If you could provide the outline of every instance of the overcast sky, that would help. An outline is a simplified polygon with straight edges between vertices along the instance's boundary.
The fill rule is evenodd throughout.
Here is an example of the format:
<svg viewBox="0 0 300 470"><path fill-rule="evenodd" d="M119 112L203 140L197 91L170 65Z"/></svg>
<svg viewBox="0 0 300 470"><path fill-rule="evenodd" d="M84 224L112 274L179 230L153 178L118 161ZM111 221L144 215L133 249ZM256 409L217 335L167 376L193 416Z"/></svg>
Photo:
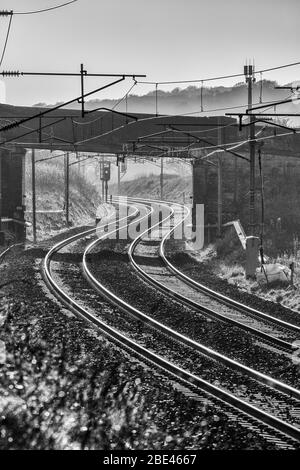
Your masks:
<svg viewBox="0 0 300 470"><path fill-rule="evenodd" d="M63 8L42 14L14 16L8 45L2 68L4 70L68 72L78 71L82 61L89 72L108 73L133 73L147 74L147 80L154 81L200 79L212 76L242 72L245 59L254 57L257 68L266 68L286 63L299 61L300 27L300 0L79 0ZM79 94L79 79L55 78L10 78L6 80L6 103L30 105L39 102L53 103L73 98ZM67 0L0 0L0 9L12 9L16 11L27 11L57 5ZM281 84L300 79L300 66L267 74L263 78L277 79ZM125 85L114 87L96 97L119 97L132 85L130 79ZM4 43L8 19L0 17L0 48ZM100 80L88 79L87 90L99 86ZM230 85L237 80L224 80L220 82L210 82L210 85ZM135 93L142 94L152 89L144 85L136 88Z"/></svg>

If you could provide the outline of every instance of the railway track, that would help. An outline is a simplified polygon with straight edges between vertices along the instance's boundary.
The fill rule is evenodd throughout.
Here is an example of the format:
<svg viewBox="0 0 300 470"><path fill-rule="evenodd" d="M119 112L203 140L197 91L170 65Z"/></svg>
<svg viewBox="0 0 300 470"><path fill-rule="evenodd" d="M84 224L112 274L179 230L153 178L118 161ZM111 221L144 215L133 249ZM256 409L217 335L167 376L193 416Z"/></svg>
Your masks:
<svg viewBox="0 0 300 470"><path fill-rule="evenodd" d="M300 441L300 427L277 416L272 414L222 388L218 387L190 371L143 346L109 325L87 309L83 307L62 289L52 275L51 268L51 261L59 251L78 240L91 236L96 232L94 228L71 237L57 244L48 252L43 264L43 276L50 290L77 315L94 325L106 336L116 344L167 374L185 387L197 394L209 394L210 398L217 401L229 409L228 413L238 413L240 422L247 422L251 427L256 424L263 427L263 433L283 447L294 447L296 442ZM85 274L89 280L101 294L127 313L133 314L133 308L128 304L124 305L124 301L116 296L102 285L92 276L87 267L86 257L96 244L118 230L118 228L105 234L100 239L89 244L84 254L83 263ZM272 382L272 389L281 394L287 399L294 400L299 404L300 400L300 392L276 381L269 377L269 389ZM199 344L192 342L176 332L172 332L163 325L156 324L154 328L159 330L181 344L187 340L189 348L199 348ZM143 320L153 328L153 319L145 315ZM149 217L149 207L137 221ZM200 347L201 353L207 357L209 353ZM142 212L140 208L135 207L135 215ZM285 407L285 401L282 402L282 411ZM218 361L222 362L219 355Z"/></svg>
<svg viewBox="0 0 300 470"><path fill-rule="evenodd" d="M300 327L291 323L286 322L263 312L251 308L210 289L185 275L168 260L166 253L166 243L177 227L183 224L185 218L189 216L189 212L184 206L177 204L171 204L172 210L170 217L176 216L176 210L180 212L179 221L174 221L172 228L166 227L165 234L160 238L145 241L145 237L150 233L150 228L134 240L129 249L129 255L131 263L142 278L164 293L205 315L232 325L259 338L272 347L291 353L293 349L293 344L300 336ZM145 257L149 251L148 243L150 243L151 249L150 257L160 257L164 265L156 266L138 263L135 259L135 254ZM170 207L170 204L163 202L164 207ZM136 202L141 199L129 199ZM144 204L149 204L149 200L145 200ZM184 217L180 214L185 211ZM159 225L163 228L163 222Z"/></svg>
<svg viewBox="0 0 300 470"><path fill-rule="evenodd" d="M79 239L90 235L92 231L88 231L64 241L52 248L46 257L44 264L44 276L48 285L55 294L77 314L97 326L103 333L120 346L125 347L143 359L149 361L184 384L201 393L205 392L225 404L233 407L243 413L243 419L251 417L285 435L294 440L300 441L300 432L299 425L286 421L282 419L286 409L286 400L293 400L294 414L293 420L298 421L300 392L267 376L254 372L255 377L259 377L260 381L266 381L264 386L273 391L268 399L273 401L281 410L277 416L257 406L257 396L255 405L204 379L198 375L189 371L175 363L157 354L113 328L73 300L52 278L50 266L52 257L62 248ZM88 254L102 239L91 242L85 251L83 265L86 277L101 294L127 313L140 316L142 321L169 337L191 349L197 350L204 357L214 358L215 362L222 362L241 371L240 365L223 357L214 351L210 351L199 344L156 322L154 327L153 319L139 312L103 286L90 272L87 266L86 258ZM254 373L250 370L242 366L242 370L249 376ZM260 397L260 405L263 405L263 397ZM148 210L142 218L149 216ZM101 238L105 238L110 234L106 234ZM275 397L273 393L281 395Z"/></svg>
<svg viewBox="0 0 300 470"><path fill-rule="evenodd" d="M24 243L17 243L10 245L0 253L0 264L2 263L6 255L15 248L20 246L24 246Z"/></svg>

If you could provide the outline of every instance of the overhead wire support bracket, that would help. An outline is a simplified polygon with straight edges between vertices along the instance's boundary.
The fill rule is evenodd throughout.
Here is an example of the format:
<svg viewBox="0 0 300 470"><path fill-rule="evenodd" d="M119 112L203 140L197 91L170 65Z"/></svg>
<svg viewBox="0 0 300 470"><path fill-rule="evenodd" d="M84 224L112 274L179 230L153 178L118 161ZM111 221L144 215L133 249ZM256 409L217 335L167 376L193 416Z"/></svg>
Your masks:
<svg viewBox="0 0 300 470"><path fill-rule="evenodd" d="M69 100L69 101L56 106L52 108L47 109L44 111L16 122L11 124L6 125L0 128L0 131L4 131L9 130L29 121L43 116L57 110L62 108L70 104L77 102L82 97L76 97L75 99ZM123 76L119 80L115 80L115 81L94 90L83 95L83 98L89 96L120 82L124 80L126 78Z"/></svg>
<svg viewBox="0 0 300 470"><path fill-rule="evenodd" d="M57 106L44 111L36 115L22 119L19 121L12 123L0 128L1 131L9 130L18 126L35 118L39 118L41 121L41 117L55 110L59 109L72 103L77 102L81 104L81 116L83 119L86 113L84 106L85 102L84 98L118 83L124 80L128 77L132 78L137 84L136 77L146 77L146 75L136 74L90 74L84 69L83 64L81 64L80 73L77 73L33 72L5 71L0 72L3 77L17 77L30 75L43 76L81 76L81 96ZM90 77L118 77L119 79L95 90L86 94L84 91L84 77ZM131 116L124 112L124 115L133 119L138 120L137 116ZM111 110L110 111L118 114L118 112ZM107 110L107 108L101 108Z"/></svg>
<svg viewBox="0 0 300 470"><path fill-rule="evenodd" d="M277 127L281 128L294 132L295 135L296 133L296 129L286 126L283 125L272 121L271 122L268 120L264 120L260 119L259 121L263 123L269 124L274 126Z"/></svg>
<svg viewBox="0 0 300 470"><path fill-rule="evenodd" d="M256 120L252 122L256 123L260 123L259 122L267 124L284 129L288 130L292 132L296 133L296 129L280 124L275 122L270 119L256 119ZM242 127L246 127L250 125L250 123L244 123L246 124L241 124Z"/></svg>
<svg viewBox="0 0 300 470"><path fill-rule="evenodd" d="M276 117L285 116L285 117L300 116L300 114L265 114L261 115L251 114L252 115L255 119L254 123L258 123L260 122L291 131L295 133L298 131L294 128L289 127L272 121L272 117ZM241 131L243 127L247 127L251 125L251 123L242 123L243 116L244 117L251 115L250 114L242 113L226 113L226 115L234 116L238 116L239 120L239 130ZM263 116L263 119L262 119L258 116ZM271 116L270 118L268 117Z"/></svg>
<svg viewBox="0 0 300 470"><path fill-rule="evenodd" d="M121 115L126 117L134 119L136 121L138 121L138 119L136 116L123 112L117 111L113 109L104 107L101 107L94 109L86 112L85 114L90 114L97 111L103 110L111 112L115 114Z"/></svg>
<svg viewBox="0 0 300 470"><path fill-rule="evenodd" d="M83 64L81 64L80 72L81 80L81 99L77 101L80 105L81 103L81 117L84 118L85 114L85 110L84 105L85 101L84 100L84 76L88 75L87 74L87 72L84 68Z"/></svg>
<svg viewBox="0 0 300 470"><path fill-rule="evenodd" d="M300 97L294 97L296 98L292 98L285 100L284 100L277 102L272 103L273 106L276 106L292 102L299 100L300 100ZM262 105L246 109L246 115L250 115L253 114L248 112L250 111L254 111L256 110L270 107L270 105L264 104L266 105ZM229 114L231 113L227 113L225 114Z"/></svg>
<svg viewBox="0 0 300 470"><path fill-rule="evenodd" d="M293 92L294 91L298 91L300 88L300 86L294 86L296 87L290 86L275 86L274 89L284 89L289 90Z"/></svg>
<svg viewBox="0 0 300 470"><path fill-rule="evenodd" d="M197 140L197 142L201 143L202 142L213 146L218 148L219 149L229 153L237 157L248 161L249 160L245 157L239 154L238 153L226 148L225 146L220 145L216 145L203 138L200 138L191 133L177 129L173 126L169 126L169 128L176 132L184 134L192 137Z"/></svg>
<svg viewBox="0 0 300 470"><path fill-rule="evenodd" d="M57 72L21 72L17 71L17 72L4 71L0 73L3 76L67 76L65 77L77 76L81 77L82 76L82 72L73 73ZM84 76L87 77L116 77L133 78L134 81L136 81L136 77L146 77L146 75L132 74L108 74L92 73L88 73L85 69L84 72ZM17 75L11 75L12 73L15 74L17 73Z"/></svg>

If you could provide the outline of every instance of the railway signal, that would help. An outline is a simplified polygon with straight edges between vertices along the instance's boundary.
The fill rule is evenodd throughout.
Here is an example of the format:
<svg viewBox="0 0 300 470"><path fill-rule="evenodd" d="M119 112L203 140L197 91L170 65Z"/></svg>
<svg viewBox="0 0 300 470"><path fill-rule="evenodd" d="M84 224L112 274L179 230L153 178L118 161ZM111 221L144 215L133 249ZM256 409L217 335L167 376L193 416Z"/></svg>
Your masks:
<svg viewBox="0 0 300 470"><path fill-rule="evenodd" d="M110 167L111 163L107 161L101 161L100 164L100 179L102 182L102 196L103 200L105 197L105 202L109 201L108 200L108 181L110 180L111 176L111 172Z"/></svg>
<svg viewBox="0 0 300 470"><path fill-rule="evenodd" d="M111 176L110 167L110 162L108 162L102 161L100 167L100 179L104 181L109 181Z"/></svg>

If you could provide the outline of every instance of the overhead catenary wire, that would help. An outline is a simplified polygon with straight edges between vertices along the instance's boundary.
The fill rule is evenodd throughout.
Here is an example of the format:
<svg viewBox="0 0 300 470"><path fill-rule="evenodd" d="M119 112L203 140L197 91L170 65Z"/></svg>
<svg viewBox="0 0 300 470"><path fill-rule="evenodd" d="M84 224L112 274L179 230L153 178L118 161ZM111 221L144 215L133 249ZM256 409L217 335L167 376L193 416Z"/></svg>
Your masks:
<svg viewBox="0 0 300 470"><path fill-rule="evenodd" d="M114 131L108 131L107 133L101 134L82 141L72 143L74 146L99 138L99 137L109 135ZM228 148L232 150L250 141L248 140L244 140L242 141L231 142L223 145L226 147L232 145L236 145L237 147ZM279 137L286 135L290 135L295 134L300 132L294 131L296 132L286 132L278 135L272 136L267 136L260 139L256 139L257 141L260 140L273 138L278 136ZM196 150L203 149L201 150L219 148L219 146L211 145L207 147L203 146L199 148L195 148L192 150ZM177 153L182 153L186 151L190 147L196 143L191 143L187 148L181 149L176 150ZM28 135L37 131L39 129L35 129L31 131L18 137L19 138ZM10 139L1 142L1 145L15 140L15 138ZM158 119L158 120L163 118L163 116L160 116L156 118L146 118L141 121L152 119ZM236 123L231 123L221 127L225 128L233 125ZM265 126L258 133L259 135L266 126ZM266 110L265 110L257 114L263 114ZM186 114L180 114L174 116L181 116ZM193 131L199 133L205 131ZM211 153L205 157L208 157L214 153ZM269 106L273 108L273 105ZM226 151L225 149L220 151ZM273 102L268 102L271 103Z"/></svg>
<svg viewBox="0 0 300 470"><path fill-rule="evenodd" d="M257 73L261 73L264 71L268 71L295 65L300 64L300 62L295 62L297 63L282 65L282 66L266 69L256 72ZM245 107L243 106L233 106L235 107L217 108L209 110L206 110L207 114L209 112L224 110L229 109L236 109L240 107ZM194 111L196 112L184 113L178 114L173 116L184 116L196 114L200 114L199 111ZM99 137L95 136L80 142L78 143L82 143ZM135 79L135 81L134 85L143 82L140 82ZM236 75L240 76L244 74L235 74L236 77ZM199 81L203 82L205 80L203 79ZM155 82L155 85L159 83ZM101 118L97 118L95 119L99 119ZM176 83L178 82L173 82Z"/></svg>
<svg viewBox="0 0 300 470"><path fill-rule="evenodd" d="M262 103L263 95L263 82L262 73L260 73L260 92L259 101L260 105Z"/></svg>
<svg viewBox="0 0 300 470"><path fill-rule="evenodd" d="M11 125L0 128L0 131L8 130L12 128L13 127L18 127L19 125L34 119L39 118L43 116L75 102L77 102L81 99L96 93L100 91L118 83L119 83L125 79L125 76L121 76L123 77L119 79L106 85L91 91L91 92L86 93L83 95L63 103L50 108L44 109L44 111L34 115L24 118L21 120Z"/></svg>
<svg viewBox="0 0 300 470"><path fill-rule="evenodd" d="M110 131L104 134L99 134L90 138L80 141L74 142L74 145L76 145L90 141L98 138L104 135L107 135L114 131ZM244 105L234 106L232 107L218 108L207 110L205 112L210 112L224 110L235 109L245 107L248 105L246 104ZM91 124L103 118L103 114L101 116L92 121L86 122L88 123L83 122L79 122L75 121L72 116L72 123L79 125ZM210 130L222 129L234 126L237 123L233 123L227 124L223 126L219 126L211 129ZM38 131L38 128L33 129L20 124L20 126L25 128L32 129L31 131L23 135L16 137L18 138L22 137ZM199 114L199 111L174 115L171 117L177 117L190 115L195 114ZM1 144L9 143L15 140L15 138L10 139L2 141ZM193 130L194 133L202 133L207 132L207 130ZM158 116L158 119L160 119L164 116ZM13 121L6 119L3 120L12 122ZM145 118L145 120L150 119L154 119L152 118ZM264 102L268 104L273 102ZM258 102L253 104L259 104ZM65 117L70 117L69 115ZM0 120L1 122L1 117Z"/></svg>
<svg viewBox="0 0 300 470"><path fill-rule="evenodd" d="M10 33L11 29L12 19L12 15L10 15L10 17L7 32L5 41L3 50L1 56L0 63L0 67L1 67L3 62L7 46Z"/></svg>
<svg viewBox="0 0 300 470"><path fill-rule="evenodd" d="M219 111L229 109L235 109L245 107L248 105L241 105L237 106L227 107L221 108L217 108L204 111L207 113L215 111ZM272 70L276 70L282 68L300 64L300 62L295 62L297 63L282 65L282 66L265 69L257 72L255 73L260 73ZM109 132L105 134L101 134L79 142L74 142L74 145L79 144L95 139L99 138L100 136L109 134L111 132ZM197 112L183 113L175 115L173 116L186 116L196 114L200 114L199 111L195 111ZM209 80L213 80L213 78L209 79L204 79L198 80L202 82ZM244 74L235 74L231 76L244 76ZM134 86L138 83L142 83L135 80ZM229 76L224 76L222 77L216 77L219 78L225 78ZM270 104L273 102L266 102L266 104ZM160 83L164 83L162 82L155 82L155 84ZM169 82L172 83L180 83L178 82ZM157 117L161 119L162 116ZM84 123L77 123L80 124L86 124ZM117 102L115 106L117 106ZM200 132L202 131L198 131L196 132ZM125 98L127 95L126 93ZM90 122L91 123L95 121ZM99 119L101 118L96 118ZM150 118L145 118L148 119ZM88 124L90 123L85 123ZM226 127L228 126L223 126Z"/></svg>
<svg viewBox="0 0 300 470"><path fill-rule="evenodd" d="M164 85L175 84L194 83L198 83L212 81L227 79L229 78L244 77L244 73L238 73L236 74L232 74L213 77L204 78L192 80L188 80L166 81L139 81L138 79L137 83L147 84L152 85ZM254 72L257 74L268 72L285 68L300 65L300 61L296 62L282 65L274 67L263 69Z"/></svg>
<svg viewBox="0 0 300 470"><path fill-rule="evenodd" d="M42 13L47 12L61 8L73 3L77 2L79 0L73 0L51 7L43 9L31 11L21 11L13 12L13 15L29 15Z"/></svg>
<svg viewBox="0 0 300 470"><path fill-rule="evenodd" d="M259 138L255 138L256 142L278 138L291 135L300 134L300 128L294 132L287 132L275 135L266 136ZM249 143L249 140L245 140L241 141L232 142L227 144L223 144L224 148L228 145L235 145L227 150L233 150L245 144ZM207 146L195 147L191 150L200 150L217 148L217 151L222 152L226 152L226 148L219 150L217 145ZM195 144L194 142L183 149L176 149L176 154L182 153ZM155 158L159 158L161 156L166 156L167 158L169 152L167 149L163 154L159 155L155 155ZM34 142L28 142L24 143L20 142L20 144L27 145L27 146L36 144ZM205 155L205 158L211 155ZM190 156L189 159L194 158Z"/></svg>
<svg viewBox="0 0 300 470"><path fill-rule="evenodd" d="M252 139L248 139L243 141L231 142L223 145L224 149L220 149L219 145L215 145L198 147L191 149L194 150L217 149L202 157L202 159L206 159L211 156L217 153L225 152L228 150L234 150L248 143ZM291 135L300 134L300 129L293 132L287 132L279 134L261 137L260 139L256 137L261 134L265 129L268 125L265 125L256 133L255 138L255 142L258 142L284 136ZM187 148L183 148L185 149L180 149L176 150L177 153L181 153L185 152ZM234 146L228 148L226 147L231 145Z"/></svg>
<svg viewBox="0 0 300 470"><path fill-rule="evenodd" d="M173 115L162 115L148 118L140 119L139 122L150 120L160 120L164 118L165 117L172 117L189 116L197 114L202 114L202 113L198 111L200 110L193 112L182 113ZM110 134L116 130L117 129L112 129L114 130L107 131L106 133L98 134L95 136L93 136L83 140L75 142L75 145L77 145L92 141L97 139L103 136L106 136ZM245 104L243 105L232 106L227 107L210 109L206 109L203 113L205 112L206 113L218 111L223 111L232 109L245 108L249 105ZM264 104L269 105L273 105L274 102L278 103L277 99L276 101L269 101L264 103ZM225 127L235 125L235 123L231 123L233 124L228 124L223 127ZM255 105L261 103L254 103ZM119 129L123 127L122 125ZM198 132L202 132L200 131L195 131ZM127 125L131 125L130 123Z"/></svg>
<svg viewBox="0 0 300 470"><path fill-rule="evenodd" d="M226 152L226 147L230 145L235 145L232 147L228 148L228 150L233 150L249 142L249 140L244 140L242 141L231 142L227 144L224 144L224 150L220 150L218 145L211 145L207 147L193 148L193 150L200 150L209 149L211 150L215 148L218 149L203 157L206 158L218 152ZM296 129L295 132L287 132L272 136L267 136L260 138L254 139L258 142L259 141L267 140L271 139L275 137L281 137L299 133ZM176 152L181 153L185 152L196 143L193 143L182 149L177 149ZM80 143L94 139L99 137L102 135L89 139L84 140L86 141L80 142L74 142L74 146ZM267 126L265 125L256 135L256 138ZM233 123L220 127L229 127L235 124ZM257 114L262 114L267 111L268 108L260 112ZM163 153L164 157L169 153L168 151ZM163 117L161 116L156 119L160 119ZM196 132L205 132L203 131L193 131ZM269 108L273 106L272 103ZM109 132L105 134L111 134ZM30 131L35 132L36 130ZM147 120L148 118L144 118ZM271 103L273 102L268 102Z"/></svg>
<svg viewBox="0 0 300 470"><path fill-rule="evenodd" d="M135 79L133 84L122 98L118 99L120 100L110 109L115 110L118 105L126 99L132 90L136 85L136 81ZM91 121L85 122L86 121L82 122L76 121L73 119L74 124L79 125L87 125L92 124L97 121L103 119L103 117L106 115L104 114L100 114L102 115L96 118ZM91 113L95 110L91 110L90 113Z"/></svg>

